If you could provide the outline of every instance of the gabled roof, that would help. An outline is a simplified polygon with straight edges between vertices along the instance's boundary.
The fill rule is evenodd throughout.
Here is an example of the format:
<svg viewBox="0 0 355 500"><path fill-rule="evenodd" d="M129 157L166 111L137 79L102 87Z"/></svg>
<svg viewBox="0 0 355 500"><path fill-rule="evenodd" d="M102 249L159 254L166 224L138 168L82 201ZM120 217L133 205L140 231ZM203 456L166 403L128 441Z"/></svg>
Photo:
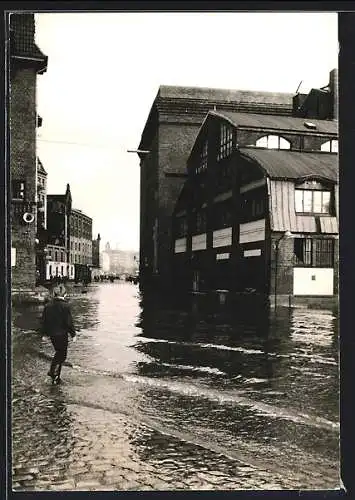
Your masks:
<svg viewBox="0 0 355 500"><path fill-rule="evenodd" d="M42 163L41 162L39 158L37 158L38 172L39 173L43 175L47 176L47 173L44 168Z"/></svg>
<svg viewBox="0 0 355 500"><path fill-rule="evenodd" d="M139 145L139 149L144 149L150 141L149 130L150 125L156 121L158 114L158 107L162 107L162 103L173 103L182 107L182 113L188 116L190 112L194 116L195 120L200 119L190 108L197 108L203 117L211 109L218 106L236 109L241 109L250 111L267 112L282 113L291 114L293 106L293 100L294 94L290 93L242 90L201 87L175 86L161 85L154 100L142 133Z"/></svg>
<svg viewBox="0 0 355 500"><path fill-rule="evenodd" d="M338 155L333 153L317 152L303 152L288 150L278 150L255 148L240 148L239 151L243 156L256 162L262 167L266 175L273 179L303 179L309 177L315 177L320 178L334 182L338 182Z"/></svg>
<svg viewBox="0 0 355 500"><path fill-rule="evenodd" d="M45 71L48 59L38 47L35 42L35 21L33 13L10 13L10 29L11 51L11 56L13 57L26 58L34 60L41 63L41 70Z"/></svg>
<svg viewBox="0 0 355 500"><path fill-rule="evenodd" d="M311 119L289 116L283 116L262 114L246 113L223 111L210 111L209 114L221 118L227 119L233 126L238 127L263 128L281 131L306 132L330 134L337 134L338 130L338 122L335 120L325 120ZM315 128L306 127L305 123L311 123L315 125Z"/></svg>

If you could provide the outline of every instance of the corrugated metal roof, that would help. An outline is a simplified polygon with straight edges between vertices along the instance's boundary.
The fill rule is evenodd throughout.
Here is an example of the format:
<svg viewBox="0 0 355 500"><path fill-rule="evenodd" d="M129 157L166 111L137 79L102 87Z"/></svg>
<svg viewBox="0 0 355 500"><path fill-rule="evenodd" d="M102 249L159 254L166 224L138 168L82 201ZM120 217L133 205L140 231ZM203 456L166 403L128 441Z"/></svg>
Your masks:
<svg viewBox="0 0 355 500"><path fill-rule="evenodd" d="M262 128L281 131L309 132L316 133L337 134L338 130L338 122L335 120L322 120L302 118L290 116L273 115L249 113L244 113L225 111L210 111L210 114L227 119L236 127L241 127ZM313 123L317 128L309 128L304 124L308 122Z"/></svg>
<svg viewBox="0 0 355 500"><path fill-rule="evenodd" d="M300 179L306 177L315 176L323 178L334 182L338 182L338 155L333 153L317 152L304 152L285 150L276 150L257 148L240 148L240 152L246 157L259 163L265 171L268 176L273 179Z"/></svg>

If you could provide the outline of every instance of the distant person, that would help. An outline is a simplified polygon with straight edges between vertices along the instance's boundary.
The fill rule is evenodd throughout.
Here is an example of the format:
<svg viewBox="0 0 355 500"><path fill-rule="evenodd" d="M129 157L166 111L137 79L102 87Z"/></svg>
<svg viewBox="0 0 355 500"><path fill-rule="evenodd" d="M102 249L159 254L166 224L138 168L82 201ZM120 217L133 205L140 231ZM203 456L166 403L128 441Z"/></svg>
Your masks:
<svg viewBox="0 0 355 500"><path fill-rule="evenodd" d="M41 327L42 335L49 337L55 350L48 374L51 378L53 384L61 384L61 377L60 379L62 365L66 359L68 345L69 333L74 342L77 339L72 317L71 309L65 298L65 287L63 285L53 288L53 299L45 306L42 317L42 323Z"/></svg>

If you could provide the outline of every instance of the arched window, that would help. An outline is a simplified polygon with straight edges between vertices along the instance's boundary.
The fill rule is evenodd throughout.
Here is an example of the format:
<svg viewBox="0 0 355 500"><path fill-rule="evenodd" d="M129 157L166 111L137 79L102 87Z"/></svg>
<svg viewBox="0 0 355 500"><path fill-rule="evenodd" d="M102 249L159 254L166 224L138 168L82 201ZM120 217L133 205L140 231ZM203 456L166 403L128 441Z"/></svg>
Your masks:
<svg viewBox="0 0 355 500"><path fill-rule="evenodd" d="M290 149L291 145L291 143L282 137L281 136L273 135L268 135L262 137L256 141L256 146L261 148L276 149Z"/></svg>
<svg viewBox="0 0 355 500"><path fill-rule="evenodd" d="M329 152L338 153L338 140L333 139L322 144L321 147L321 151Z"/></svg>

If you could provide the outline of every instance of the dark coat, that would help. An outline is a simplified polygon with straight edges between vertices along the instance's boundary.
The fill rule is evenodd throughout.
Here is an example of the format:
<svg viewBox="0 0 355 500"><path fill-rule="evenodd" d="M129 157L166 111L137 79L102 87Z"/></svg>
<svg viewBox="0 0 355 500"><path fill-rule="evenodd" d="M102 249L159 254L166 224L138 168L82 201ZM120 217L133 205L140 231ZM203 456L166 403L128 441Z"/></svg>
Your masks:
<svg viewBox="0 0 355 500"><path fill-rule="evenodd" d="M73 337L76 335L70 307L65 300L59 298L55 298L45 306L42 317L42 323L41 327L42 335L47 335L51 337L70 333L69 334Z"/></svg>

